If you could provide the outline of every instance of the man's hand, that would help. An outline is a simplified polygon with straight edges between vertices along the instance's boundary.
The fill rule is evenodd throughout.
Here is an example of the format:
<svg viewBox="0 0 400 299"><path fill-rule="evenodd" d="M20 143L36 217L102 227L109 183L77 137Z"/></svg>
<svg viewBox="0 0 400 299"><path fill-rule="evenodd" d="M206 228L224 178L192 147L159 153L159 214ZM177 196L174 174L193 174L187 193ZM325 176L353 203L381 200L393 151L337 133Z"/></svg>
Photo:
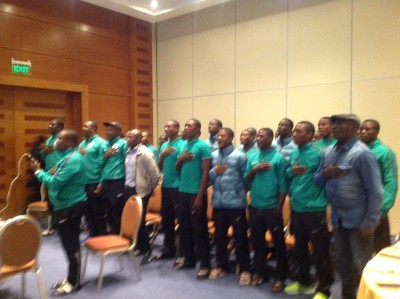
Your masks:
<svg viewBox="0 0 400 299"><path fill-rule="evenodd" d="M226 172L228 168L227 164L217 164L215 167L215 171L217 175L221 175Z"/></svg>
<svg viewBox="0 0 400 299"><path fill-rule="evenodd" d="M35 172L38 170L42 169L41 168L40 162L34 158L31 158L31 161L30 166L32 171Z"/></svg>
<svg viewBox="0 0 400 299"><path fill-rule="evenodd" d="M84 156L86 153L87 152L86 149L82 148L79 148L78 150L81 155Z"/></svg>
<svg viewBox="0 0 400 299"><path fill-rule="evenodd" d="M54 151L54 147L49 145L48 146L44 146L46 147L42 150L47 154L49 154L53 152Z"/></svg>
<svg viewBox="0 0 400 299"><path fill-rule="evenodd" d="M202 198L197 198L197 196L193 203L193 208L197 211L195 212L200 213L203 207L203 203L201 199Z"/></svg>
<svg viewBox="0 0 400 299"><path fill-rule="evenodd" d="M271 163L267 162L262 162L260 163L252 169L255 173L268 171L272 169L272 167Z"/></svg>
<svg viewBox="0 0 400 299"><path fill-rule="evenodd" d="M111 148L107 150L104 155L104 159L105 157L106 159L112 156L115 156L117 153L118 152L118 148Z"/></svg>
<svg viewBox="0 0 400 299"><path fill-rule="evenodd" d="M183 162L185 162L190 161L194 159L194 154L190 152L184 152L179 159Z"/></svg>
<svg viewBox="0 0 400 299"><path fill-rule="evenodd" d="M294 174L294 175L299 176L304 175L307 169L306 168L304 165L300 165L300 161L297 162L297 163L292 166L292 170Z"/></svg>
<svg viewBox="0 0 400 299"><path fill-rule="evenodd" d="M175 148L173 147L168 147L164 149L163 152L161 152L160 156L164 157L171 154L175 151Z"/></svg>
<svg viewBox="0 0 400 299"><path fill-rule="evenodd" d="M357 232L359 239L360 237L361 241L366 243L372 236L374 232L374 229L370 228L361 228L363 227L359 228L358 233Z"/></svg>
<svg viewBox="0 0 400 299"><path fill-rule="evenodd" d="M336 164L329 164L323 171L323 176L326 178L336 178L341 177L345 175L345 171L342 169L336 166Z"/></svg>
<svg viewBox="0 0 400 299"><path fill-rule="evenodd" d="M102 185L99 184L94 191L95 194L98 195L99 195L102 190Z"/></svg>

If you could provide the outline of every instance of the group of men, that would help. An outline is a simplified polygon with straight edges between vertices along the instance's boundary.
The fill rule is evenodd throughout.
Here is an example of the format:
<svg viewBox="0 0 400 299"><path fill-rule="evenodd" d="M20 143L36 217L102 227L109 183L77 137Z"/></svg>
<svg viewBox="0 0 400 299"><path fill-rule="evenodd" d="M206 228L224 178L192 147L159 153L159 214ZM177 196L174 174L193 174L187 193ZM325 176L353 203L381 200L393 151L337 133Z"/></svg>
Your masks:
<svg viewBox="0 0 400 299"><path fill-rule="evenodd" d="M330 288L334 279L330 255L331 240L326 212L329 202L331 211L336 268L342 278L342 298L354 298L362 270L373 253L390 244L390 233L387 213L394 204L397 191L397 163L395 153L378 141L379 123L373 119L362 122L353 113L321 118L318 124L319 141L314 141L315 127L311 122L302 121L295 125L287 117L281 120L275 133L269 128L247 128L240 133L240 148L233 147L234 132L217 119L211 120L208 127L210 138L205 141L200 140L201 124L197 119L188 119L180 136L180 124L175 120L167 121L164 127L165 142L157 149L149 150L149 135L133 129L122 138L120 125L116 122L105 122L107 142L97 135L97 124L90 120L83 125L84 140L77 146L78 135L70 130L52 130L54 121L50 123L49 132L54 135L48 139L49 145L57 139L55 149L44 148L47 172L40 169L39 163L32 163L36 176L48 188L50 201L54 207L55 222L70 263L68 278L56 284L56 295L74 291L79 285L79 224L77 220L82 214L81 206L87 197L87 219L91 233L95 235L119 232L122 209L127 198L134 194L140 195L143 201L143 212L145 217L148 201L159 180L159 171L163 173L162 186L162 225L165 236L162 250L156 256L157 260L178 257L174 265L175 270L194 268L199 259L198 279L216 279L229 271L228 228L232 225L235 254L240 274L239 285L260 285L266 277L266 247L265 234L269 229L273 239L276 262L271 292L284 291L289 294L314 294L314 299L330 298ZM285 285L288 274L288 263L283 229L282 211L285 200L291 200L291 230L295 237L294 262L298 269L292 283ZM207 191L211 185L212 191L213 220L215 225L216 265L212 269L210 261L210 247L207 219ZM135 253L143 255L142 264L147 264L153 259L144 220L139 231L139 241ZM317 277L310 276L310 241ZM175 219L179 222L179 242L175 242ZM250 262L248 228L253 251L253 263ZM56 164L47 161L51 155L58 155ZM250 202L245 198L249 192ZM67 199L73 195L73 202Z"/></svg>
<svg viewBox="0 0 400 299"><path fill-rule="evenodd" d="M68 294L78 289L80 285L80 242L79 238L81 221L81 216L85 216L91 236L96 236L110 234L119 234L123 207L128 198L137 193L142 199L144 216L146 212L148 201L159 181L159 174L153 153L141 140L149 137L136 129L127 132L126 137L122 139L120 123L114 122L105 122L107 140L102 139L97 133L97 124L93 121L86 121L82 127L83 141L79 144L79 136L74 130L64 129L64 122L60 119L55 119L49 123L49 132L52 136L47 140L46 145L41 154L44 158L46 167L44 170L36 159L32 161L31 166L37 178L47 188L49 201L52 207L53 225L58 232L69 263L67 278L61 280L54 284L54 295L58 296ZM152 259L148 233L145 226L145 216L142 220L139 230L138 243L135 254L144 254L140 264L148 264Z"/></svg>

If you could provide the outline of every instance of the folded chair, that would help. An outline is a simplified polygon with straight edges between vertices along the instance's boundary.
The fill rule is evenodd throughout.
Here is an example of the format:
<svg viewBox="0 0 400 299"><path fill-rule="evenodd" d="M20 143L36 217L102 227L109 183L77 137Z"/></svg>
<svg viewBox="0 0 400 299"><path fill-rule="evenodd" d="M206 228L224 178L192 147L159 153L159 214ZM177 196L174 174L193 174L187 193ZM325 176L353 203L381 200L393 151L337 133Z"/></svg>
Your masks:
<svg viewBox="0 0 400 299"><path fill-rule="evenodd" d="M127 252L129 253L133 263L137 277L140 279L140 270L137 265L135 265L133 250L136 245L138 232L141 221L142 211L142 200L137 194L129 198L125 204L122 215L121 222L121 229L119 235L108 235L89 238L84 245L86 248L86 253L82 275L83 279L86 270L89 252L99 255L101 259L98 280L98 289L101 289L103 285L103 271L105 259L109 254L118 254L121 259L122 254Z"/></svg>
<svg viewBox="0 0 400 299"><path fill-rule="evenodd" d="M42 278L41 269L38 264L38 255L41 243L41 233L37 220L30 216L23 215L12 218L5 222L0 231L0 280L19 274L22 274L21 292L21 298L24 298L25 288L25 273L29 271L35 272L37 280L40 296L40 298L47 298Z"/></svg>
<svg viewBox="0 0 400 299"><path fill-rule="evenodd" d="M162 220L161 212L162 198L161 184L158 184L149 200L147 210L145 222L146 226L151 227L150 240L150 244L152 245L157 237L161 228Z"/></svg>
<svg viewBox="0 0 400 299"><path fill-rule="evenodd" d="M46 201L47 195L47 191L43 183L40 188L40 190L41 200L28 204L26 212L26 214L34 216L39 219L42 218L47 218L47 229L50 229L51 223L51 219L49 216L49 204L47 200Z"/></svg>
<svg viewBox="0 0 400 299"><path fill-rule="evenodd" d="M28 180L29 176L30 162L30 154L25 153L21 156L18 162L17 174L10 184L7 194L6 201L6 205L0 209L0 218L4 220L9 219L15 216L22 214L26 208L26 204L29 191L27 185Z"/></svg>

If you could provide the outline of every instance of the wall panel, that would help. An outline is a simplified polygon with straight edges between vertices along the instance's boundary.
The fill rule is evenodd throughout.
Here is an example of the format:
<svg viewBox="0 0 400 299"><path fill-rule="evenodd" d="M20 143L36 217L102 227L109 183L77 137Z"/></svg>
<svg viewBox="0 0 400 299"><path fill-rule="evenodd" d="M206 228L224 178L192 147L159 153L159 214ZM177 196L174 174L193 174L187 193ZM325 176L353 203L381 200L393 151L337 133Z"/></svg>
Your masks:
<svg viewBox="0 0 400 299"><path fill-rule="evenodd" d="M90 34L86 32L80 32L79 37L79 59L88 62L103 65L111 66L124 69L129 69L129 45L128 41L120 40L116 39L112 39L98 35Z"/></svg>
<svg viewBox="0 0 400 299"><path fill-rule="evenodd" d="M21 46L20 50L40 54L45 54L51 56L74 59L79 59L79 32L76 30L60 26L29 19L21 18L21 29L20 34L21 42Z"/></svg>
<svg viewBox="0 0 400 299"><path fill-rule="evenodd" d="M287 18L286 3L282 1L246 0L237 1L236 12L237 17L236 36L236 88L238 92L276 88L282 88L286 86L287 50Z"/></svg>
<svg viewBox="0 0 400 299"><path fill-rule="evenodd" d="M235 121L234 100L234 94L228 94L224 95L219 95L203 97L195 97L193 100L193 117L197 119L201 122L202 126L201 134L201 138L205 139L209 137L208 129L208 125L211 119L216 118L222 121L223 125L230 128L234 128Z"/></svg>
<svg viewBox="0 0 400 299"><path fill-rule="evenodd" d="M169 20L161 22L157 24L157 58L158 64L157 71L158 99L184 98L191 97L193 92L192 81L193 72L192 49L192 15L185 15Z"/></svg>
<svg viewBox="0 0 400 299"><path fill-rule="evenodd" d="M230 93L234 91L235 48L235 2L229 2L215 8L201 10L193 14L193 95L196 96Z"/></svg>
<svg viewBox="0 0 400 299"><path fill-rule="evenodd" d="M15 49L20 47L20 43L21 39L19 35L15 33L22 31L21 30L21 23L20 18L17 17L13 15L6 13L0 12L0 28L14 28L14 30L2 30L1 34L0 35L0 47Z"/></svg>

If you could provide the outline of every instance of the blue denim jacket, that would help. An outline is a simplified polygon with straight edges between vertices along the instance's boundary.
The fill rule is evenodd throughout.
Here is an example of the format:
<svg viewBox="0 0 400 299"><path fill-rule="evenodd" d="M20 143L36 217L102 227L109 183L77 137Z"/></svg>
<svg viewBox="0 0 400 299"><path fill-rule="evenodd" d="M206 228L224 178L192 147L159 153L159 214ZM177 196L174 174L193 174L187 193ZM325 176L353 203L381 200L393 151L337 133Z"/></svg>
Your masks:
<svg viewBox="0 0 400 299"><path fill-rule="evenodd" d="M215 208L230 209L243 209L247 207L246 198L246 191L244 177L247 161L247 156L239 150L235 149L233 145L231 145L221 150L222 149L212 152L212 167L209 173L209 181L213 184L214 188L212 202L212 206ZM226 171L221 175L217 175L215 171L215 166L218 164L226 164L228 167Z"/></svg>
<svg viewBox="0 0 400 299"><path fill-rule="evenodd" d="M315 176L316 183L320 185L325 185L326 193L332 209L332 222L335 228L340 225L344 228L350 229L362 227L369 228L375 227L378 223L382 207L383 191L379 169L375 158L367 146L356 138L355 138L345 144L340 148L336 145L327 148L322 159L318 170ZM346 172L342 177L327 179L323 176L323 171L329 164L335 164Z"/></svg>
<svg viewBox="0 0 400 299"><path fill-rule="evenodd" d="M296 146L295 142L293 141L292 137L284 138L286 139L281 139L281 137L279 137L272 142L272 147L285 158L285 163L286 161L287 165L290 159L290 155L293 150Z"/></svg>

